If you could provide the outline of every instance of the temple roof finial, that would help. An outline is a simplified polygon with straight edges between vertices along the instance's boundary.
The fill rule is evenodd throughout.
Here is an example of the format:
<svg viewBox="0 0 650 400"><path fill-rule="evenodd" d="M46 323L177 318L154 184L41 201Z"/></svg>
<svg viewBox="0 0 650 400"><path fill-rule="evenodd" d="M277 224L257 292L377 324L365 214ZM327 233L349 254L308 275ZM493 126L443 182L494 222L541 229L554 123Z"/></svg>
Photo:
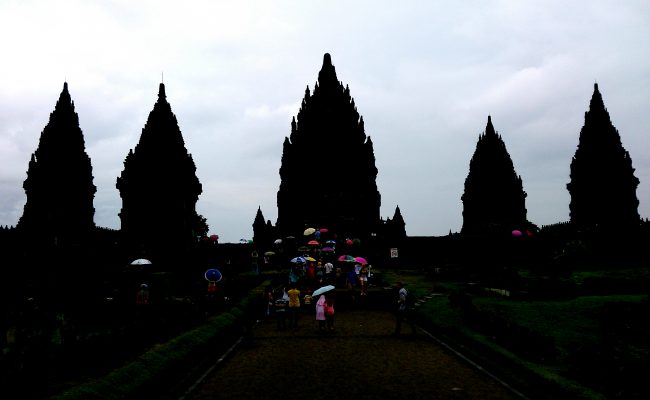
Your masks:
<svg viewBox="0 0 650 400"><path fill-rule="evenodd" d="M590 110L596 110L598 109L605 110L604 102L601 94L599 91L598 84L594 82L594 91L592 97L590 101Z"/></svg>
<svg viewBox="0 0 650 400"><path fill-rule="evenodd" d="M319 74L318 82L320 87L327 86L334 88L339 87L340 83L337 78L335 68L332 63L331 57L329 53L325 53L323 60L323 65Z"/></svg>
<svg viewBox="0 0 650 400"><path fill-rule="evenodd" d="M158 95L159 99L166 99L166 96L164 83L161 82L159 88L159 93Z"/></svg>
<svg viewBox="0 0 650 400"><path fill-rule="evenodd" d="M485 134L496 134L496 132L492 123L491 119L491 115L488 115L488 119L486 127Z"/></svg>
<svg viewBox="0 0 650 400"><path fill-rule="evenodd" d="M323 66L332 66L332 64L331 57L329 53L325 53L324 55Z"/></svg>

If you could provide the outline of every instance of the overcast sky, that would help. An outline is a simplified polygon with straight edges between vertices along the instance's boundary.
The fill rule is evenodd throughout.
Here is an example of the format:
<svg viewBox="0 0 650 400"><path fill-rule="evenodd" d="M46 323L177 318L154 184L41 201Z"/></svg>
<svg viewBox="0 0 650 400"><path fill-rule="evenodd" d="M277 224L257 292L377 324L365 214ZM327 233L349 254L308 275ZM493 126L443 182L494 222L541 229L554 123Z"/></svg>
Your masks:
<svg viewBox="0 0 650 400"><path fill-rule="evenodd" d="M121 200L114 184L129 150L134 148L154 103L163 72L167 95L204 188L196 209L209 220L210 233L219 234L223 243L252 237L252 223L259 205L267 220L277 221L276 199L283 140L290 132L291 118L297 114L307 85L313 89L325 53L330 52L340 81L348 85L375 149L382 217L391 217L399 204L409 236L434 236L459 231L462 225L462 195L470 159L489 116L504 141L527 193L528 220L540 226L569 219L569 167L596 81L641 183L637 190L641 217L648 218L650 206L650 2L644 1L220 1L67 1L0 0L0 225L16 225L26 200L22 186L30 159L66 80L78 114L97 187L95 222L101 226L118 229ZM321 165L335 160L313 160L315 178Z"/></svg>

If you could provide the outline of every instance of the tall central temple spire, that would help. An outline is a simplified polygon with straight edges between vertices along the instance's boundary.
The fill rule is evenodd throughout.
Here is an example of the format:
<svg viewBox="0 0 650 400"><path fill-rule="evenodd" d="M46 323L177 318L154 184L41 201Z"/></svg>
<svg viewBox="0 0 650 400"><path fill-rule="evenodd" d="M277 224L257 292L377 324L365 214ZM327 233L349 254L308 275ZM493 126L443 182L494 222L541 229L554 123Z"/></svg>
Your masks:
<svg viewBox="0 0 650 400"><path fill-rule="evenodd" d="M202 191L202 187L196 175L196 168L191 155L187 152L177 120L165 96L165 85L160 83L158 98L142 131L140 139L134 150L129 151L124 162L124 168L116 184L123 202L120 214L123 239L132 251L143 251L150 254L158 255L159 259L169 255L180 255L193 239L193 229L198 222L198 216L195 210L197 200Z"/></svg>
<svg viewBox="0 0 650 400"><path fill-rule="evenodd" d="M365 133L363 118L359 115L348 87L339 82L329 54L324 54L322 67L312 94L307 86L298 116L291 121L291 134L284 141L280 172L281 182L277 197L278 201L278 215L277 226L281 233L288 235L304 230L305 226L323 227L340 232L363 236L377 231L380 221L379 211L381 202L376 183L377 172L372 141Z"/></svg>

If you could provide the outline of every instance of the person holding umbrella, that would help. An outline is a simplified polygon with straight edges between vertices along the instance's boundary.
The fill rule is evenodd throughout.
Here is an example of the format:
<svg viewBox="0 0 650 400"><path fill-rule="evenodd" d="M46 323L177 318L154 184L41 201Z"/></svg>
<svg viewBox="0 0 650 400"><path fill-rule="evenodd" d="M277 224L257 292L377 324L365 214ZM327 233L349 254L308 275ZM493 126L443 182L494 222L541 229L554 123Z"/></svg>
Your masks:
<svg viewBox="0 0 650 400"><path fill-rule="evenodd" d="M316 304L316 314L315 318L318 323L319 331L324 332L326 328L326 318L325 314L326 298L324 294L321 294L319 299Z"/></svg>
<svg viewBox="0 0 650 400"><path fill-rule="evenodd" d="M333 330L333 319L334 315L333 300L330 296L325 296L325 293L329 292L335 289L335 286L331 285L328 285L321 287L313 292L313 296L321 296L316 304L316 319L319 323L319 330L324 332L326 323L328 327L332 328L329 330ZM328 311L330 315L328 315Z"/></svg>

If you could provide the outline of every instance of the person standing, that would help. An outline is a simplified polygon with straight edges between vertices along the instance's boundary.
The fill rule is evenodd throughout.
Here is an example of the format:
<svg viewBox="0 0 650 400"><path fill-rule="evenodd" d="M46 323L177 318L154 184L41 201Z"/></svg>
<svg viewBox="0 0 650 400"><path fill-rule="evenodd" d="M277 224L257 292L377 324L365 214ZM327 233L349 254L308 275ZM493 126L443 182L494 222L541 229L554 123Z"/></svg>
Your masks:
<svg viewBox="0 0 650 400"><path fill-rule="evenodd" d="M416 334L416 328L412 317L411 312L407 304L407 300L408 292L401 281L396 283L396 288L398 291L397 301L396 320L394 335L400 335L401 331L402 322L406 319L411 326L412 334Z"/></svg>
<svg viewBox="0 0 650 400"><path fill-rule="evenodd" d="M287 307L289 300L288 294L283 287L283 293L280 297L275 300L275 311L277 327L278 330L286 330L286 319Z"/></svg>
<svg viewBox="0 0 650 400"><path fill-rule="evenodd" d="M141 284L139 289L136 294L136 305L141 306L145 305L149 305L149 296L150 294L149 289L147 284Z"/></svg>
<svg viewBox="0 0 650 400"><path fill-rule="evenodd" d="M346 274L346 287L349 289L353 289L356 287L357 283L357 275L356 268L353 266L348 265L345 267L347 271Z"/></svg>
<svg viewBox="0 0 650 400"><path fill-rule="evenodd" d="M310 315L314 312L314 308L312 306L312 291L310 287L308 287L307 286L305 295L303 296L302 307L304 309L304 313L308 315Z"/></svg>
<svg viewBox="0 0 650 400"><path fill-rule="evenodd" d="M264 317L269 317L271 314L272 309L274 305L274 300L273 291L271 287L272 286L267 286L267 287L263 296L263 302L265 306Z"/></svg>
<svg viewBox="0 0 650 400"><path fill-rule="evenodd" d="M368 281L369 270L367 264L363 264L365 265L362 265L359 271L359 280L361 292L360 295L363 296L367 295Z"/></svg>
<svg viewBox="0 0 650 400"><path fill-rule="evenodd" d="M332 282L332 277L333 267L334 267L332 263L331 262L327 262L324 266L325 278L325 282L329 283Z"/></svg>
<svg viewBox="0 0 650 400"><path fill-rule="evenodd" d="M316 266L316 274L315 272L316 277L316 281L320 284L322 284L324 280L324 266L323 266L321 261L319 261Z"/></svg>
<svg viewBox="0 0 650 400"><path fill-rule="evenodd" d="M334 304L334 299L330 296L326 296L325 310L325 314L327 326L328 331L334 331L334 317L335 313Z"/></svg>
<svg viewBox="0 0 650 400"><path fill-rule="evenodd" d="M297 288L296 285L292 285L290 290L288 291L289 301L288 307L289 311L289 328L296 328L297 326L298 319L300 308L300 292Z"/></svg>
<svg viewBox="0 0 650 400"><path fill-rule="evenodd" d="M316 304L316 321L318 321L319 331L324 332L326 328L326 318L325 311L326 303L326 299L325 295L321 294L319 299Z"/></svg>

